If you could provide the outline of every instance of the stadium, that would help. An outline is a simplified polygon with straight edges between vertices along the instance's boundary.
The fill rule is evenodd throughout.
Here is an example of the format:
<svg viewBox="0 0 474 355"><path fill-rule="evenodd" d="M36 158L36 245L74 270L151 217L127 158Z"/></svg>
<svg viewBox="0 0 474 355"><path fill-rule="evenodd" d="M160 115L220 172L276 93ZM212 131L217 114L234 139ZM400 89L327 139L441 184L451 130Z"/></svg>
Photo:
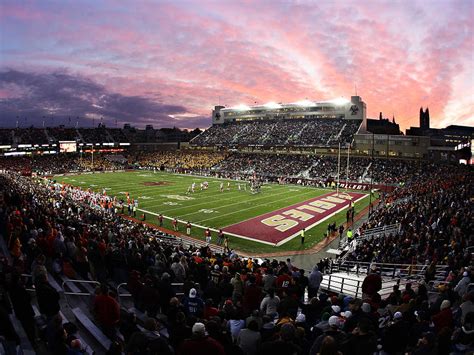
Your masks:
<svg viewBox="0 0 474 355"><path fill-rule="evenodd" d="M355 328L390 322L368 346L383 348L387 354L398 346L392 342L415 313L415 326L434 324L433 332L440 340L445 326L454 326L453 311L456 304L465 318L465 307L472 307L472 168L450 161L433 161L419 145L416 155L403 144L386 145L390 151L375 150L382 136L373 134L371 151L357 145L369 134L365 103L357 95L348 100L340 99L321 102L304 100L298 103L231 107L216 106L211 114L212 126L204 131L136 129L127 124L122 130L99 124L98 128L56 127L0 129L0 151L3 270L13 278L9 293L15 314L12 325L22 339L22 351L48 349L56 342L47 339L54 319L71 337L69 347L97 353L123 346L134 351L161 354L185 348L187 340L175 338L180 316L206 329L227 353L252 353L231 327L227 341L216 327L220 312L225 312L229 323L259 334L271 324L274 334L286 323L308 328L306 343L292 343L301 354L315 352L327 331L345 338ZM413 142L414 137L392 137L393 142ZM25 299L31 312L25 316L19 308ZM156 332L152 342L141 339L149 331ZM84 304L91 294L96 294L90 310ZM406 336L403 347L415 346L411 337ZM111 309L108 313L99 310L106 305ZM351 353L345 340L344 353ZM256 320L263 321L261 331Z"/></svg>
<svg viewBox="0 0 474 355"><path fill-rule="evenodd" d="M421 1L238 1L144 1L27 1L1 0L0 15L0 355L474 355L474 61L474 1L453 0Z"/></svg>

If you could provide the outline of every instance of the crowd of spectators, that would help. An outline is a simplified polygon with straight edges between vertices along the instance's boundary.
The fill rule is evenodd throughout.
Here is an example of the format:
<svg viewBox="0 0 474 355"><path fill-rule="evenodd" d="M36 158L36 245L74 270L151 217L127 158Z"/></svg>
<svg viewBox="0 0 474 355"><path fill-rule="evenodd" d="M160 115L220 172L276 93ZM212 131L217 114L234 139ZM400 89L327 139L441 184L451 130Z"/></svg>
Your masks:
<svg viewBox="0 0 474 355"><path fill-rule="evenodd" d="M49 154L47 155L32 155L27 157L23 156L17 157L8 157L0 156L0 170L8 170L21 172L25 174L32 174L47 175L60 174L69 172L92 171L107 171L120 169L124 169L127 165L120 161L119 162L96 153L93 160L90 154L81 156L77 154Z"/></svg>
<svg viewBox="0 0 474 355"><path fill-rule="evenodd" d="M228 154L221 152L206 151L186 150L181 150L177 151L173 150L164 151L146 152L141 152L129 155L128 160L130 165L134 164L142 167L162 169L167 169L175 171L183 171L195 172L204 171L209 169L226 158Z"/></svg>
<svg viewBox="0 0 474 355"><path fill-rule="evenodd" d="M209 247L190 248L165 240L160 232L127 220L101 205L102 196L44 180L40 182L8 172L0 176L1 199L0 209L1 230L14 261L9 265L3 258L1 284L8 294L16 314L32 342L36 342L30 299L19 277L20 273L32 273L38 305L47 322L46 343L51 354L69 354L80 350L80 343L68 326L62 326L60 297L48 283L47 270L52 273L73 272L85 279L99 280L102 284L96 291L90 310L94 321L113 342L109 354L173 354L362 354L374 354L380 345L385 354L407 353L412 354L467 354L472 350L474 313L473 308L474 293L467 291L472 275L468 260L459 260L455 253L462 250L466 230L459 225L466 223L465 213L473 207L466 204L468 175L463 179L460 171L448 181L443 173L445 196L440 199L454 210L461 211L454 222L450 214L434 219L436 226L455 241L452 269L461 273L451 275L450 283L431 301L423 283L414 289L408 286L402 291L396 285L387 299L380 299L377 270L373 269L362 285L364 296L362 300L343 295L331 295L319 290L324 275L323 264L315 267L308 275L288 261L242 259L234 254L226 255L213 252ZM127 282L136 308L146 313L144 329L140 330L133 314L121 312L115 295L106 285L110 281ZM14 335L4 332L10 321L5 315L9 310L4 296L0 305L5 343L18 341ZM420 188L417 198L437 189L438 181ZM438 260L447 257L449 262L451 249L435 249ZM451 186L459 186L464 192L450 200ZM181 282L184 296L179 297L171 282ZM425 199L426 208L444 207ZM466 227L472 231L472 215ZM405 210L415 216L417 210ZM310 297L305 301L306 288Z"/></svg>
<svg viewBox="0 0 474 355"><path fill-rule="evenodd" d="M261 177L297 176L313 164L316 158L314 156L306 155L272 154L256 154L234 153L213 167L212 171L227 175L233 176L237 175L244 176L253 176L254 174Z"/></svg>
<svg viewBox="0 0 474 355"><path fill-rule="evenodd" d="M251 176L255 174L263 178L274 177L297 177L307 180L307 183L312 184L311 180L324 181L332 181L336 179L338 171L338 157L334 156L310 155L301 154L233 153L224 160L212 167L211 171L220 173L226 176ZM346 156L342 155L340 169L340 179L341 183L347 180L351 182L363 182L368 183L372 179L375 184L398 184L409 180L412 175L425 168L428 164L424 162L389 159L374 159L359 157L350 157L348 173Z"/></svg>
<svg viewBox="0 0 474 355"><path fill-rule="evenodd" d="M409 264L414 263L446 263L456 270L470 264L471 255L467 247L473 245L473 236L472 232L474 227L472 194L474 185L472 171L469 167L459 166L425 165L423 171L413 175L412 179L382 199L380 208L376 209L368 221L360 229L364 229L395 224L401 225L399 234L380 238L370 239L359 242L356 248L349 257L352 260L375 262Z"/></svg>
<svg viewBox="0 0 474 355"><path fill-rule="evenodd" d="M94 154L94 161L90 153L85 154L62 154L36 155L16 157L0 157L0 170L11 169L18 171L28 171L46 174L64 173L70 171L100 171L133 168L156 169L185 173L206 174L217 174L221 176L245 178L256 175L262 178L276 181L280 178L288 179L293 177L304 180L308 184L312 184L316 181L321 182L334 181L337 176L337 168L338 158L334 156L326 156L302 154L248 153L235 153L200 150L164 150L149 152L140 152L132 151L120 154ZM359 157L351 157L349 163L349 174L347 178L346 157L341 156L340 181L361 182L369 183L372 177L375 184L398 184L409 180L412 175L426 168L428 164L423 162L388 159L374 159Z"/></svg>
<svg viewBox="0 0 474 355"><path fill-rule="evenodd" d="M250 146L254 145L261 146L337 146L339 142L344 143L352 141L354 135L359 128L361 121L357 120L331 119L315 118L317 119L298 119L251 121L252 122L232 123L220 125L214 125L191 141L191 144L199 146L214 146L218 145L227 146Z"/></svg>

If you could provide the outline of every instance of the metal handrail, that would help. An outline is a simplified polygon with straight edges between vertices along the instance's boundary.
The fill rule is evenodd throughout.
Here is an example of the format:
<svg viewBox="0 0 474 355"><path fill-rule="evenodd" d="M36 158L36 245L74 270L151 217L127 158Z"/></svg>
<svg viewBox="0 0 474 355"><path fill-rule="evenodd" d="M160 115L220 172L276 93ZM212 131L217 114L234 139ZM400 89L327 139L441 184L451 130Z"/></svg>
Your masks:
<svg viewBox="0 0 474 355"><path fill-rule="evenodd" d="M130 293L125 293L121 294L120 292L120 288L125 286L128 284L126 283L120 283L116 288L117 294L117 298L119 303L121 304L121 298L119 297L132 297L132 294Z"/></svg>
<svg viewBox="0 0 474 355"><path fill-rule="evenodd" d="M73 283L77 282L78 283L89 283L97 285L100 285L100 283L96 281L84 280L79 280L67 279L69 280L64 280L61 286L63 288L66 301L69 307L71 307L69 300L67 296L73 295L76 296L85 296L90 297L92 293L78 292L73 292L65 291L65 287L64 289L65 284L70 282Z"/></svg>
<svg viewBox="0 0 474 355"><path fill-rule="evenodd" d="M89 283L97 285L100 285L100 283L96 281L86 280L68 279L69 280L64 280L61 286L63 289L64 290L65 290L65 284L70 283ZM66 294L73 295L90 295L90 293L80 292L74 292L64 291L65 295Z"/></svg>

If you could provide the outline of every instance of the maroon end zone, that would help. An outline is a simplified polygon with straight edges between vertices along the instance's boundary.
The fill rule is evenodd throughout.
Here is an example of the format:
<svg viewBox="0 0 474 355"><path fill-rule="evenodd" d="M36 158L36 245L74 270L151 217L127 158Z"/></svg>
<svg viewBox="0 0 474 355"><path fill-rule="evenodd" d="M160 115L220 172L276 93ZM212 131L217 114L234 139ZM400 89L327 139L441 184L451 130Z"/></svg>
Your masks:
<svg viewBox="0 0 474 355"><path fill-rule="evenodd" d="M303 228L309 229L329 218L344 209L350 204L350 200L355 203L368 195L361 193L350 192L338 195L336 192L331 192L306 201L258 216L242 222L225 227L223 231L229 234L264 243L274 245L280 245L288 241L298 235Z"/></svg>

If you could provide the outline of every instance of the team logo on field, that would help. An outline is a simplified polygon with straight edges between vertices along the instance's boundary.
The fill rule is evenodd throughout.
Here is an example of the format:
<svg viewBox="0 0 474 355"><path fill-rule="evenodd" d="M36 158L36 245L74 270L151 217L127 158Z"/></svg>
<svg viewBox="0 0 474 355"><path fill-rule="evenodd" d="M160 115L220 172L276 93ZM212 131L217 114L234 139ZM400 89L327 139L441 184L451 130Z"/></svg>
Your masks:
<svg viewBox="0 0 474 355"><path fill-rule="evenodd" d="M164 205L175 206L179 205L178 203L170 201L165 202L163 203Z"/></svg>
<svg viewBox="0 0 474 355"><path fill-rule="evenodd" d="M175 195L162 195L160 196L165 197L169 199L183 201L193 200L194 198L189 196Z"/></svg>
<svg viewBox="0 0 474 355"><path fill-rule="evenodd" d="M201 209L197 212L205 213L206 214L217 213L219 212L211 209Z"/></svg>

